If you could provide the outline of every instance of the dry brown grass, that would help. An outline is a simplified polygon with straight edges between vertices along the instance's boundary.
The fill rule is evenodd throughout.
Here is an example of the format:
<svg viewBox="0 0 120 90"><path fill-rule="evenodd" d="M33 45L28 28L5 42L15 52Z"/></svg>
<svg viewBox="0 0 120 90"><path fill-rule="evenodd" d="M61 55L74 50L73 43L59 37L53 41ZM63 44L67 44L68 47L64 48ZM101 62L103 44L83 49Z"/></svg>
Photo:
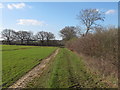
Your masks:
<svg viewBox="0 0 120 90"><path fill-rule="evenodd" d="M83 59L85 64L86 64L88 71L89 71L94 74L99 75L101 79L101 81L108 83L110 87L111 86L113 88L119 87L118 86L118 68L110 62L106 61L103 61L99 59L99 62L97 58L92 58L88 56L82 55L84 54L79 54Z"/></svg>

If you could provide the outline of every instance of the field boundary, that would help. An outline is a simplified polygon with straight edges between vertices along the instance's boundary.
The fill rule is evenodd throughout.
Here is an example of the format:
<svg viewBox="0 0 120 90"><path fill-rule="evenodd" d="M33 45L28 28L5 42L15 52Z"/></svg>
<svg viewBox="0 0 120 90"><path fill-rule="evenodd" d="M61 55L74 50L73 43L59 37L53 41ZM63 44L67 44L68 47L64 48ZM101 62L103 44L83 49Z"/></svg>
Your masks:
<svg viewBox="0 0 120 90"><path fill-rule="evenodd" d="M27 72L29 73L27 73L19 79L9 87L7 88L25 88L26 84L32 80L36 77L41 75L43 72L46 66L50 61L50 60L56 56L58 54L59 50L60 49L58 49L54 51L51 55L44 59L36 66L31 70Z"/></svg>
<svg viewBox="0 0 120 90"><path fill-rule="evenodd" d="M13 49L1 50L0 51L8 51L21 50L34 48L39 48L37 47L24 47L22 48L17 48Z"/></svg>

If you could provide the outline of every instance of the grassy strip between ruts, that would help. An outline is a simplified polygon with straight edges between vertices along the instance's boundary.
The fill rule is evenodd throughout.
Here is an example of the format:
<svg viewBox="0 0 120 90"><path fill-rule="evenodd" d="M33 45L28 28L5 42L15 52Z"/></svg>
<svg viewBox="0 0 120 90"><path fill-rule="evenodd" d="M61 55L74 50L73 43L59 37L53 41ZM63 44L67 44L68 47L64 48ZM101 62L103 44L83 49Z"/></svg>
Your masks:
<svg viewBox="0 0 120 90"><path fill-rule="evenodd" d="M81 58L74 53L65 48L62 49L61 48L58 54L52 61L53 62L50 62L47 68L40 77L35 78L34 80L28 83L27 87L30 88L105 88L109 87L108 84L101 82L100 83L100 78L99 80L98 76L93 75L86 70L86 67L83 62Z"/></svg>
<svg viewBox="0 0 120 90"><path fill-rule="evenodd" d="M3 87L7 87L18 79L28 71L36 65L40 63L42 59L43 59L50 55L56 48L54 47L35 47L27 49L23 49L8 51L3 51L2 54L2 79ZM11 46L6 47L8 46L5 47L8 48L9 47ZM19 49L20 47L20 46L18 47ZM17 48L17 46L15 47Z"/></svg>

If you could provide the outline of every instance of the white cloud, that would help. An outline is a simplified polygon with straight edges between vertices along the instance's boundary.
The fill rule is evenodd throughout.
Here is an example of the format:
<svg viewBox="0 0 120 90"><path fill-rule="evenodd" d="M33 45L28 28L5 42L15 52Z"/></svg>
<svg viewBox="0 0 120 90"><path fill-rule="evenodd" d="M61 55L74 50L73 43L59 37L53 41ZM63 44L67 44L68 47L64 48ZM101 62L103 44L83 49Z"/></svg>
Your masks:
<svg viewBox="0 0 120 90"><path fill-rule="evenodd" d="M105 14L114 14L116 11L112 9L111 9L107 11L106 10Z"/></svg>
<svg viewBox="0 0 120 90"><path fill-rule="evenodd" d="M13 8L17 9L21 9L25 7L27 5L24 3L17 3L15 4L14 2L13 4L9 4L7 5L8 9L15 9Z"/></svg>
<svg viewBox="0 0 120 90"><path fill-rule="evenodd" d="M8 9L13 9L13 6L9 4L7 5Z"/></svg>
<svg viewBox="0 0 120 90"><path fill-rule="evenodd" d="M4 6L1 2L0 4L0 8L4 8Z"/></svg>
<svg viewBox="0 0 120 90"><path fill-rule="evenodd" d="M98 9L96 9L96 11L101 11Z"/></svg>
<svg viewBox="0 0 120 90"><path fill-rule="evenodd" d="M20 19L16 21L18 21L18 23L16 24L21 25L31 25L36 26L40 25L41 26L46 25L44 21L40 21L33 19Z"/></svg>

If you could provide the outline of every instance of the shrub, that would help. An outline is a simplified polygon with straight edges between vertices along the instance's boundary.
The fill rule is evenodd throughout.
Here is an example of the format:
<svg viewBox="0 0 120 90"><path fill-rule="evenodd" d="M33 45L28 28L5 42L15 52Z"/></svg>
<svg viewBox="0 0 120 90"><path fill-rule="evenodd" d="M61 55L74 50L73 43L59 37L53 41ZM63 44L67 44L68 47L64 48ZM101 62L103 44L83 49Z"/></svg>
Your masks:
<svg viewBox="0 0 120 90"><path fill-rule="evenodd" d="M95 59L91 61L87 60L87 64L88 62L90 67L91 66L90 63L95 64L94 67L96 69L100 72L102 72L100 73L107 76L111 75L115 75L113 76L117 77L118 67L118 30L117 28L109 27L107 28L96 28L94 32L95 33L90 33L87 35L83 37L77 38L79 39L74 39L67 42L66 47L73 51L75 51L80 54L81 53L92 58L93 58ZM97 65L98 65L100 66L95 66ZM97 62L98 64L95 63Z"/></svg>

